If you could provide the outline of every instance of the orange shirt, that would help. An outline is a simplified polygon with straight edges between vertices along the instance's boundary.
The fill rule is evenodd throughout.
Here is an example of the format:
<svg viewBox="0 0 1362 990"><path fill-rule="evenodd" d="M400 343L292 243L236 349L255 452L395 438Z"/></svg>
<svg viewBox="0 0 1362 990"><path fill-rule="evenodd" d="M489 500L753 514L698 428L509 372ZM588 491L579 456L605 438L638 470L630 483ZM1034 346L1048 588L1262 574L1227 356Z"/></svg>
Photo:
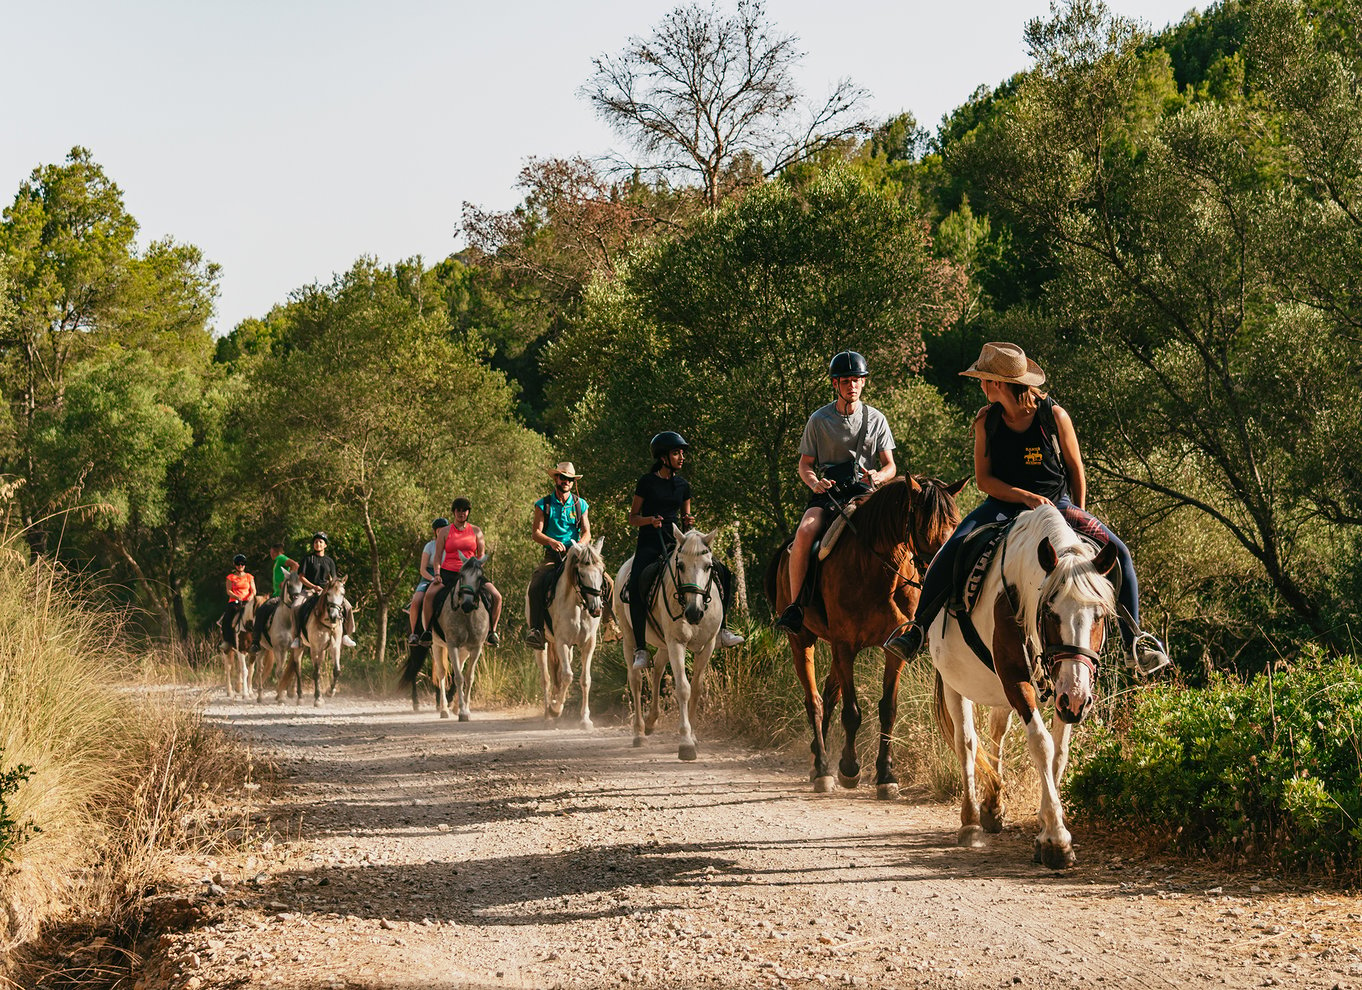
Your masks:
<svg viewBox="0 0 1362 990"><path fill-rule="evenodd" d="M253 576L248 572L239 573L232 572L227 575L228 598L230 602L243 602L251 598L254 580Z"/></svg>

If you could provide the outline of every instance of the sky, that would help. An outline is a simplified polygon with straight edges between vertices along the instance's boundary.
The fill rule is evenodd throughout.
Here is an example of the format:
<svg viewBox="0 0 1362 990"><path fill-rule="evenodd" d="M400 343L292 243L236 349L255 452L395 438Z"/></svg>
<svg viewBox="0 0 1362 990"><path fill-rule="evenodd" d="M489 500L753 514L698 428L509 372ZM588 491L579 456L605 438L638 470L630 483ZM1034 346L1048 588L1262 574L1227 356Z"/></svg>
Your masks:
<svg viewBox="0 0 1362 990"><path fill-rule="evenodd" d="M618 52L631 36L643 35L676 5L676 0L445 0L221 0L0 0L0 204L6 205L36 166L61 162L74 145L86 146L124 193L126 207L140 224L139 247L166 236L196 245L223 268L214 326L224 334L246 317L262 316L299 286L326 281L365 254L388 263L421 254L430 264L461 248L457 230L464 201L500 211L518 204L517 176L527 157L599 157L628 147L599 120L579 93L597 55ZM781 32L798 36L804 52L799 81L812 101L845 77L871 92L865 111L880 120L906 110L931 129L981 84L994 85L1028 66L1022 35L1026 20L1048 14L1049 0L887 1L767 0L767 16ZM1112 10L1156 28L1178 21L1196 4L1187 0L1107 0Z"/></svg>

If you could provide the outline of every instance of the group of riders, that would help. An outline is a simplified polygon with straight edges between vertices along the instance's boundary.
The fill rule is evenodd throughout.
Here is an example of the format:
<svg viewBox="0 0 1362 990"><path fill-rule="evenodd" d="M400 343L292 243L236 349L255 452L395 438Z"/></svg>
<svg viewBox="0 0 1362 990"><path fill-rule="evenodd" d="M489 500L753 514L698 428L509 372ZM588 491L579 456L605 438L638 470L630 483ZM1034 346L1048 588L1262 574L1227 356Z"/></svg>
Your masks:
<svg viewBox="0 0 1362 990"><path fill-rule="evenodd" d="M1128 665L1148 675L1171 663L1160 641L1140 628L1137 580L1129 550L1105 524L1086 511L1086 481L1080 448L1070 415L1043 391L1045 372L1014 343L985 343L977 360L960 375L978 379L986 402L973 421L974 477L986 500L963 519L928 567L915 615L883 647L907 661L919 653L931 624L951 596L957 553L965 538L980 525L1012 518L1024 510L1048 504L1057 508L1075 531L1100 545L1112 544L1119 557L1118 621ZM798 634L803 628L802 590L813 545L828 524L896 475L893 435L884 414L860 399L871 372L865 357L846 350L834 355L828 368L835 399L810 415L799 445L798 474L811 496L789 547L790 604L776 620L777 627ZM690 482L681 474L689 445L678 432L664 431L651 439L652 465L636 484L628 520L638 533L627 592L631 629L645 629L654 564L670 555L677 535L693 527ZM589 504L574 489L581 476L571 462L560 462L548 471L553 490L534 503L530 537L544 548L544 559L529 583L527 640L536 650L544 647L548 596L572 546L590 540ZM487 556L483 530L469 522L471 502L459 497L451 506L451 519L434 519L432 537L421 553L418 583L408 608L412 645L427 641L439 589L453 586L465 561ZM334 561L326 555L326 533L314 533L311 553L298 563L273 546L275 596L289 572L296 572L307 590L316 591L336 574ZM223 620L224 637L229 637L236 612L255 595L254 578L245 570L246 558L238 554L227 580L228 611ZM487 580L483 599L491 618L487 643L497 646L503 595ZM725 617L732 592L732 572L718 560L714 566ZM744 641L724 623L717 637L721 649ZM631 666L640 670L652 662L640 636ZM353 646L353 611L345 604L345 644ZM608 577L605 602L613 597ZM616 620L607 610L606 627Z"/></svg>

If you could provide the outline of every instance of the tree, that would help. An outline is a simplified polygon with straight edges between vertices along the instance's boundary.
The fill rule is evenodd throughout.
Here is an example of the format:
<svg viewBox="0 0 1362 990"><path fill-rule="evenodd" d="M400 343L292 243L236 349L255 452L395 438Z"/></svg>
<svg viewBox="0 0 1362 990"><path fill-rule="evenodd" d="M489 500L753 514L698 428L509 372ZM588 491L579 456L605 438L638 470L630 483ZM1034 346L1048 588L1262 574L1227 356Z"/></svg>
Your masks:
<svg viewBox="0 0 1362 990"><path fill-rule="evenodd" d="M570 449L593 468L593 480L624 504L645 457L601 458L600 451L644 451L652 432L677 428L691 441L695 482L709 513L724 505L763 539L787 532L803 507L794 468L799 437L810 412L829 401L827 364L834 352L850 346L870 355L881 388L922 366L922 336L952 321L962 300L963 276L956 266L932 256L925 228L891 193L872 187L847 166L837 166L800 188L774 181L700 219L678 238L654 245L629 262L614 279L598 276L587 293L580 316L549 350L548 359Z"/></svg>
<svg viewBox="0 0 1362 990"><path fill-rule="evenodd" d="M780 34L767 19L763 0L740 0L732 16L697 4L677 7L645 37L633 37L617 55L602 55L593 60L594 74L582 90L601 118L644 155L646 168L665 174L692 174L699 179L707 207L716 208L725 194L724 175L752 170L768 177L817 153L821 148L865 131L865 123L851 117L865 93L846 79L839 81L821 106L803 111L798 104L802 95L793 75L802 55L795 36Z"/></svg>

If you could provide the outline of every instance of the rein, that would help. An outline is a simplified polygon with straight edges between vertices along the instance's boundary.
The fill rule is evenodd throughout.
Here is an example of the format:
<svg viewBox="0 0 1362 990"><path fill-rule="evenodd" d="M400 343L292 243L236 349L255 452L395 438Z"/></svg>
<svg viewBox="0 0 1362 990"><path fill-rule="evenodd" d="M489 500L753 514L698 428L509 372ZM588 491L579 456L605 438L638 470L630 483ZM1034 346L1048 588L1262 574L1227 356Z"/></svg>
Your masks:
<svg viewBox="0 0 1362 990"><path fill-rule="evenodd" d="M676 601L681 608L678 613L672 614L670 602L664 598L664 606L670 619L674 622L679 621L684 613L684 596L690 594L703 596L706 613L712 600L715 578L715 571L712 565L712 555L708 583L703 587L691 582L684 582L680 579L679 562L681 542L677 541L667 561L671 568L671 575L675 589L670 597Z"/></svg>

